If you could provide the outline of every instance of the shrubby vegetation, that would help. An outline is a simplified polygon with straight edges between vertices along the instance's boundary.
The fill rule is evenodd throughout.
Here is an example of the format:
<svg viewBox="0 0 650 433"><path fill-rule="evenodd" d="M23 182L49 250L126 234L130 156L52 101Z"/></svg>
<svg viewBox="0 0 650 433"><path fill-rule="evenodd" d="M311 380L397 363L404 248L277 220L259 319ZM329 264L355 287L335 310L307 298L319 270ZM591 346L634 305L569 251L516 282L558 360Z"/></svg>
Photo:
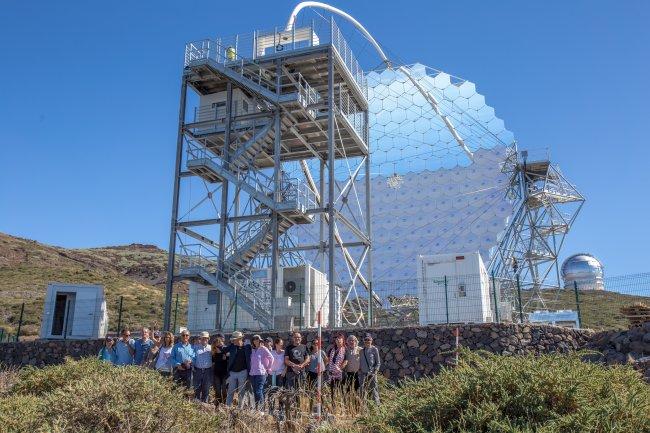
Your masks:
<svg viewBox="0 0 650 433"><path fill-rule="evenodd" d="M650 388L630 367L606 367L582 362L578 355L552 355L520 357L505 357L482 353L463 351L459 367L444 370L434 378L408 381L398 386L382 385L382 405L370 407L361 413L356 402L346 410L342 400L336 403L336 415L317 430L324 432L374 433L473 432L547 433L564 432L650 432ZM7 371L0 374L0 431L40 433L44 432L105 433L166 432L291 432L314 431L314 425L307 414L283 423L254 412L222 409L217 411L190 402L183 392L154 372L134 367L116 368L92 358L39 369L27 368L19 372ZM309 401L300 403L301 410L308 411Z"/></svg>
<svg viewBox="0 0 650 433"><path fill-rule="evenodd" d="M650 388L632 368L620 366L608 367L581 362L579 355L553 355L518 357L508 357L482 353L463 351L459 366L453 369L446 369L434 378L407 382L384 392L383 404L359 420L357 427L360 431L393 433L438 432L594 432L650 432Z"/></svg>
<svg viewBox="0 0 650 433"><path fill-rule="evenodd" d="M84 359L41 369L27 368L21 371L16 382L0 399L0 425L9 431L22 432L48 432L52 431L81 433L100 432L155 432L216 431L224 426L218 417L209 414L188 400L179 389L175 388L169 381L162 380L156 372L135 367L117 368L93 359Z"/></svg>

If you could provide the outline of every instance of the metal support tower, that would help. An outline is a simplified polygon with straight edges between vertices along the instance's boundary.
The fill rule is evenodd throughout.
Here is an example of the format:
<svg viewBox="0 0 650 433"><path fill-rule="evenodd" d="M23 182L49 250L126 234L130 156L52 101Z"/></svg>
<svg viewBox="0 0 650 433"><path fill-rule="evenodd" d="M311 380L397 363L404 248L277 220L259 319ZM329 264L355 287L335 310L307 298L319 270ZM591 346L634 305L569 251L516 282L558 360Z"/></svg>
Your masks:
<svg viewBox="0 0 650 433"><path fill-rule="evenodd" d="M513 145L503 165L502 171L510 175L509 197L517 202L516 209L509 225L503 235L489 266L505 297L510 299L516 291L516 282L518 277L522 289L531 291L527 301L521 308L525 308L532 303L545 304L540 292L545 288L560 288L559 273L557 259L565 238L577 216L585 200L575 187L566 180L557 166L552 165L547 155L536 158L529 158L527 150L519 154Z"/></svg>
<svg viewBox="0 0 650 433"><path fill-rule="evenodd" d="M186 45L181 94L169 251L168 274L163 326L169 330L172 297L175 283L189 280L215 288L219 295L216 322L217 329L234 308L246 311L261 328L274 329L277 309L274 301L283 288L278 286L278 268L301 260L300 252L315 251L324 254L320 270L328 275L328 288L329 326L340 323L336 292L342 287L349 291L353 285L369 289L370 225L370 177L365 176L365 218L358 222L343 211L361 168L369 165L367 87L364 74L333 19L317 33L313 24L286 30L282 27L233 37L193 42ZM293 227L320 222L320 241L296 246L291 237ZM271 266L271 281L255 278L255 271ZM341 277L336 265L339 256L344 260L350 278ZM344 176L334 166L342 161L350 170ZM314 175L311 167L321 168Z"/></svg>

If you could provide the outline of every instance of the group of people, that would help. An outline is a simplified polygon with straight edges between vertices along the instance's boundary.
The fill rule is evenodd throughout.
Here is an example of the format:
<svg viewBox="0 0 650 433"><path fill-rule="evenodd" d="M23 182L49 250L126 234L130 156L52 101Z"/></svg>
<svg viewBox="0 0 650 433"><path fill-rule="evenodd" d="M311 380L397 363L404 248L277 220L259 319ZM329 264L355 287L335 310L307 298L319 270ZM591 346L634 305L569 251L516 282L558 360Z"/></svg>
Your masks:
<svg viewBox="0 0 650 433"><path fill-rule="evenodd" d="M329 386L333 402L335 391L356 393L363 398L371 398L379 405L379 394L377 378L381 364L379 351L369 333L364 336L361 347L355 335L335 334L329 348L324 348L318 337L306 345L300 332L293 332L286 347L282 338L263 338L254 334L250 340L245 340L243 333L236 331L231 334L228 345L223 334L217 333L211 345L209 332L202 332L192 343L189 331L182 331L177 342L171 332L151 333L149 329L143 327L140 338L132 339L129 329L123 329L118 340L108 337L99 353L99 358L118 366L137 365L152 368L161 374L194 391L195 398L202 402L209 403L210 388L214 389L216 405L232 406L236 393L240 408L248 400L247 395L252 393L255 407L262 411L266 394L280 388L297 389L314 388L320 376L321 384Z"/></svg>

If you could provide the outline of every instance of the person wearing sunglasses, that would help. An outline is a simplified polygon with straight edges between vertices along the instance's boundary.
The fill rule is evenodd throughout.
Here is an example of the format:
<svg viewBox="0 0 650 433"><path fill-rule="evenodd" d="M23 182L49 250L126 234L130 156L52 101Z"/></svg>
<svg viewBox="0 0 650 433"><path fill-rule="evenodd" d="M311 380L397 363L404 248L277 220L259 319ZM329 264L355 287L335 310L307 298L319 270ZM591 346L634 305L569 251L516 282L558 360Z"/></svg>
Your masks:
<svg viewBox="0 0 650 433"><path fill-rule="evenodd" d="M134 362L134 345L135 343L131 336L130 330L128 328L124 328L121 332L121 336L120 337L115 345L115 365L121 366L132 365Z"/></svg>
<svg viewBox="0 0 650 433"><path fill-rule="evenodd" d="M99 351L98 358L103 361L113 364L115 364L116 360L116 354L114 346L114 341L112 337L106 337L104 340L104 344L101 350Z"/></svg>
<svg viewBox="0 0 650 433"><path fill-rule="evenodd" d="M196 358L196 354L194 348L190 342L190 334L188 330L183 330L180 335L180 341L176 343L172 349L172 364L174 371L173 376L175 381L189 389L191 388L192 368Z"/></svg>
<svg viewBox="0 0 650 433"><path fill-rule="evenodd" d="M373 345L373 337L369 334L365 334L363 341L363 347L361 351L359 374L359 381L362 395L367 398L371 395L376 404L380 404L380 399L377 378L381 364L380 356L378 348Z"/></svg>

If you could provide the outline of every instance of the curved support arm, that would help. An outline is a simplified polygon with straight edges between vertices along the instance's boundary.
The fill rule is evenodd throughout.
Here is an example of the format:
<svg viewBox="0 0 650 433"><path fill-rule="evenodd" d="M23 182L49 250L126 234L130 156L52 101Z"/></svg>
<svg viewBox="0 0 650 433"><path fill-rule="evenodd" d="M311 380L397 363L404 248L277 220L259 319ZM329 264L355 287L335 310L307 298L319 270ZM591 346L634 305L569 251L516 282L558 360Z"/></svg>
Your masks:
<svg viewBox="0 0 650 433"><path fill-rule="evenodd" d="M285 30L289 31L294 27L296 18L300 11L305 8L310 7L320 8L331 12L341 16L353 24L373 46L375 48L382 60L390 68L392 64L378 43L366 29L355 18L343 11L330 5L321 2L313 1L303 1L296 6L292 12L287 23Z"/></svg>
<svg viewBox="0 0 650 433"><path fill-rule="evenodd" d="M300 11L305 8L310 7L320 8L339 15L346 19L354 25L374 47L382 60L386 64L389 69L394 69L390 61L377 42L363 26L354 17L339 9L324 3L315 1L303 1L294 8L290 16L286 26L285 31L289 31L294 27L296 18ZM438 102L434 96L429 92L425 90L411 74L407 68L400 66L397 70L406 75L407 77L430 104L436 113L441 118L461 149L468 157L471 161L475 161L473 154L464 141L460 136L448 117L440 111Z"/></svg>

